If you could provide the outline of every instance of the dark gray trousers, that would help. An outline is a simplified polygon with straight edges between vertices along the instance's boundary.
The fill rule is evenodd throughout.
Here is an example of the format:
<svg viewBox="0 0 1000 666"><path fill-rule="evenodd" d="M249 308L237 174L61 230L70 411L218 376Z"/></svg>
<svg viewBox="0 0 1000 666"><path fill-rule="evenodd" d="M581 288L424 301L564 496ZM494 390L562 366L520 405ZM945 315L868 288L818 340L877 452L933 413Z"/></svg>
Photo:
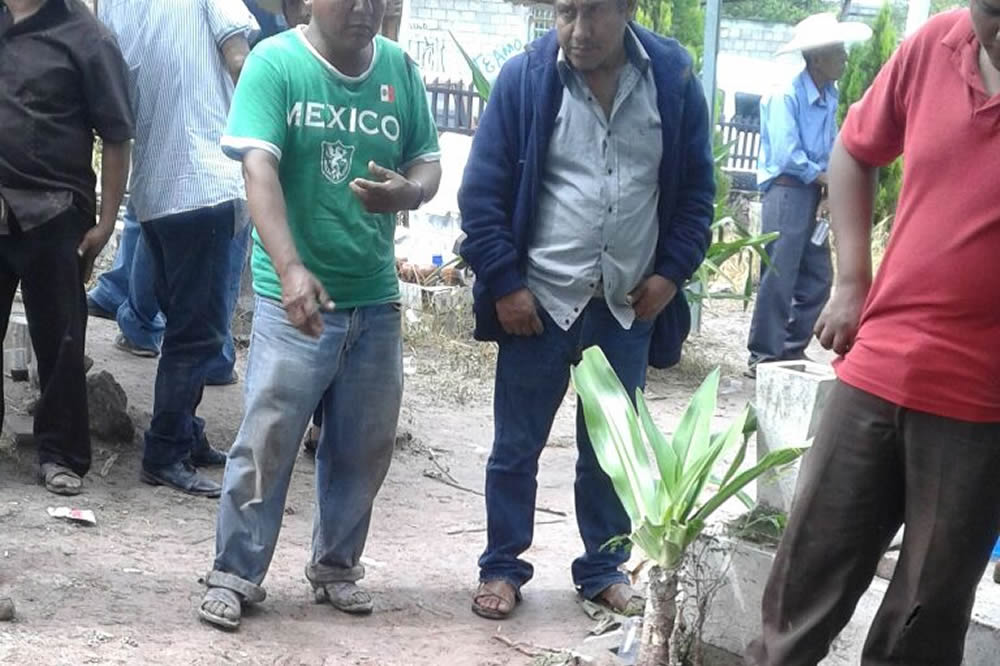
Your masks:
<svg viewBox="0 0 1000 666"><path fill-rule="evenodd" d="M878 562L903 521L907 526L897 568L870 629L863 649L862 666L959 666L977 585L989 560L1000 519L1000 423L968 423L905 409L840 382L833 390L817 434L800 473L794 505L768 581L763 602L763 635L748 648L747 663L756 666L814 666L827 655L830 645L849 620L860 597L871 584Z"/></svg>
<svg viewBox="0 0 1000 666"><path fill-rule="evenodd" d="M778 231L781 236L766 247L773 267L763 267L748 343L751 365L761 362L801 358L810 341L816 321L829 296L832 280L832 270L829 245L825 242L818 246L811 242L820 195L819 187L797 187L775 184L763 196L762 231L766 233Z"/></svg>

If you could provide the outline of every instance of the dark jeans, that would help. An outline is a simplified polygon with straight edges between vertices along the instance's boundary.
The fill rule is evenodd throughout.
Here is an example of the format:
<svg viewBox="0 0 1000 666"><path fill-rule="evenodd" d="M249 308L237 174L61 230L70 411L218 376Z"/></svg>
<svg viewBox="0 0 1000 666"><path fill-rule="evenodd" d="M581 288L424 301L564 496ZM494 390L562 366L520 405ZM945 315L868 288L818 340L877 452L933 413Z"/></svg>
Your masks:
<svg viewBox="0 0 1000 666"><path fill-rule="evenodd" d="M995 543L1000 516L1000 425L963 422L905 409L842 383L834 388L813 444L804 461L791 514L768 581L763 602L763 638L749 647L747 662L759 666L813 666L824 658L874 576L878 562L903 521L906 528L897 568L867 636L861 665L958 666L962 661L964 641L977 586Z"/></svg>
<svg viewBox="0 0 1000 666"><path fill-rule="evenodd" d="M630 395L645 382L652 323L636 321L630 330L623 329L602 300L592 300L569 331L562 331L544 311L540 311L545 330L537 337L506 336L499 344L494 403L495 438L486 473L486 501L488 525L488 546L479 561L481 581L502 579L519 588L533 576L533 566L519 557L532 543L537 483L538 459L548 439L555 415L567 391L571 366L579 361L583 349L597 344L602 349ZM586 598L593 598L611 584L628 580L619 568L628 558L627 548L602 548L610 538L631 533L630 520L609 479L597 461L578 406L575 497L577 520L586 551L571 566L574 583Z"/></svg>
<svg viewBox="0 0 1000 666"><path fill-rule="evenodd" d="M87 318L86 302L77 250L84 234L92 225L88 217L72 208L46 224L23 233L12 216L8 221L12 233L0 236L0 340L6 336L13 300L19 283L40 379L41 397L35 408L34 433L40 463L57 463L82 476L89 470L91 459L87 394L84 364L85 331ZM4 402L0 398L0 420L4 412Z"/></svg>
<svg viewBox="0 0 1000 666"><path fill-rule="evenodd" d="M141 235L141 227L130 204L126 211L119 245L112 269L101 275L95 287L88 294L89 300L102 309L114 313L123 336L134 345L159 352L165 327L165 318L156 299L153 269L148 248ZM231 320L235 311L239 295L241 278L247 258L251 229L249 225L235 234L231 249L228 299L228 313ZM232 379L236 358L235 345L231 334L227 334L221 355L212 361L207 372L208 380L226 384Z"/></svg>
<svg viewBox="0 0 1000 666"><path fill-rule="evenodd" d="M142 231L154 268L157 300L166 317L166 327L156 376L153 415L150 427L145 436L144 468L151 471L187 459L196 443L204 445L204 421L196 416L210 363L219 356L229 329L227 301L230 267L230 255L235 223L234 204L230 202L210 208L201 209L142 223Z"/></svg>
<svg viewBox="0 0 1000 666"><path fill-rule="evenodd" d="M810 242L816 223L816 213L820 195L819 188L773 185L763 196L762 231L766 233L778 231L781 236L766 247L773 268L763 268L748 341L751 365L761 362L801 358L811 339L816 322L829 297L833 274L828 242L818 246Z"/></svg>

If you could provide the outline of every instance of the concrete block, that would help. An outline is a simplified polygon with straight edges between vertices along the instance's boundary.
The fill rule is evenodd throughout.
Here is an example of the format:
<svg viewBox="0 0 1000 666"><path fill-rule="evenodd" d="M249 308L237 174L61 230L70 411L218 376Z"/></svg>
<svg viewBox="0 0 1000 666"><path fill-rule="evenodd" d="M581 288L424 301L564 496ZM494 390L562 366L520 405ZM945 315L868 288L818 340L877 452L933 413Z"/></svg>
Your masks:
<svg viewBox="0 0 1000 666"><path fill-rule="evenodd" d="M721 543L730 547L709 552L708 557L714 557L715 568L726 581L718 592L710 608L704 631L706 643L731 653L742 655L751 641L759 638L761 627L761 603L764 588L773 560L773 552L743 542L722 537ZM979 586L965 645L964 666L995 666L1000 649L1000 586L993 582L988 569ZM851 620L835 641L827 658L820 662L820 666L855 666L861 662L861 653L868 630L888 586L886 581L876 577L861 599Z"/></svg>
<svg viewBox="0 0 1000 666"><path fill-rule="evenodd" d="M758 461L772 450L802 446L814 435L824 403L835 382L835 376L830 366L805 361L762 363L757 368L756 405L758 418L757 447ZM797 462L786 469L763 475L757 482L757 503L786 512L790 510L795 490L799 466Z"/></svg>
<svg viewBox="0 0 1000 666"><path fill-rule="evenodd" d="M24 314L15 312L10 315L6 337L3 342L3 365L5 373L15 381L26 381L30 380L37 386L37 366L34 358L27 320Z"/></svg>

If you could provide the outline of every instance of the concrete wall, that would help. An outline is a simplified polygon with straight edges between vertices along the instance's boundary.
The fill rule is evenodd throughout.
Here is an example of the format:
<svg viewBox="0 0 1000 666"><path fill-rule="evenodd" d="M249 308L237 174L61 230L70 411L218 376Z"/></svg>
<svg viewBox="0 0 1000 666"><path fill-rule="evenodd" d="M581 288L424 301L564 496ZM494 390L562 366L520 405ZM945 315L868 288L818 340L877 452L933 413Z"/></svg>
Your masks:
<svg viewBox="0 0 1000 666"><path fill-rule="evenodd" d="M512 4L507 0L406 0L399 41L421 67L425 77L470 81L472 75L448 32L451 31L488 78L495 78L504 62L521 51L529 40L531 10L529 6Z"/></svg>
<svg viewBox="0 0 1000 666"><path fill-rule="evenodd" d="M720 30L720 52L765 60L773 58L777 49L792 38L793 26L786 24L748 20L730 19L723 19Z"/></svg>

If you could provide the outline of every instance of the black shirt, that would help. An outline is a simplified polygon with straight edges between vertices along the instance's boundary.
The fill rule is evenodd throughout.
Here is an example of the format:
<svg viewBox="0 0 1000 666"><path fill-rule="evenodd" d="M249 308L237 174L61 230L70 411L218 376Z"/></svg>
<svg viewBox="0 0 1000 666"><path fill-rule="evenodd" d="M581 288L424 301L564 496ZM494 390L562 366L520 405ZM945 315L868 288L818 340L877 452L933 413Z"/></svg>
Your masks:
<svg viewBox="0 0 1000 666"><path fill-rule="evenodd" d="M113 36L80 0L47 0L35 14L15 24L7 7L0 4L0 194L9 206L23 231L38 227L75 205L93 220L96 208L95 197L96 177L91 163L95 131L107 143L123 143L134 137L134 123L128 95L126 66ZM1 225L0 234L10 233L5 223Z"/></svg>

